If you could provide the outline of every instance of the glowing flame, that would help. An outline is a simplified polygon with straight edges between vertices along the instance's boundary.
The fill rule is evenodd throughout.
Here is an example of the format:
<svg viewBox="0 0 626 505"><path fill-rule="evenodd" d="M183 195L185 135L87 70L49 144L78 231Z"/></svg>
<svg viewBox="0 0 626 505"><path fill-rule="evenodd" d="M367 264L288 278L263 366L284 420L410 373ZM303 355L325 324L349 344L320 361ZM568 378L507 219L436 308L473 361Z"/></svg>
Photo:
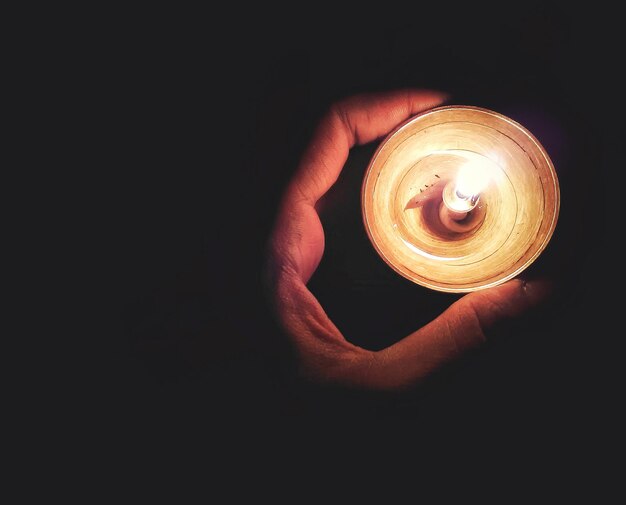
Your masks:
<svg viewBox="0 0 626 505"><path fill-rule="evenodd" d="M470 161L460 167L456 180L456 192L460 198L464 198L477 197L486 187L490 180L489 170L486 164L475 161Z"/></svg>

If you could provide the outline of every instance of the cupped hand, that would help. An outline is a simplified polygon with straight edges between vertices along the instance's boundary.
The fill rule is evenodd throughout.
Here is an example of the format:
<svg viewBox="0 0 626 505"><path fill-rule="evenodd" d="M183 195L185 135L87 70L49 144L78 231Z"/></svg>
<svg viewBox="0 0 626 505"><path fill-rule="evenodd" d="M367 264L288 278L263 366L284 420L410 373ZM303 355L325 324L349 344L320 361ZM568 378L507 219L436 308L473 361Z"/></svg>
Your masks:
<svg viewBox="0 0 626 505"><path fill-rule="evenodd" d="M324 251L324 231L315 205L336 181L353 146L368 143L383 137L411 116L441 104L447 98L443 93L423 90L401 90L394 92L354 96L333 105L320 122L294 176L286 188L269 242L268 270L271 296L276 315L296 352L299 368L303 375L313 381L374 390L397 390L414 385L448 362L486 341L486 334L499 322L521 317L544 300L550 292L550 283L544 280L526 281L515 279L498 286L470 293L459 299L432 321L391 346L379 351L366 350L348 342L307 287L307 283L318 266Z"/></svg>

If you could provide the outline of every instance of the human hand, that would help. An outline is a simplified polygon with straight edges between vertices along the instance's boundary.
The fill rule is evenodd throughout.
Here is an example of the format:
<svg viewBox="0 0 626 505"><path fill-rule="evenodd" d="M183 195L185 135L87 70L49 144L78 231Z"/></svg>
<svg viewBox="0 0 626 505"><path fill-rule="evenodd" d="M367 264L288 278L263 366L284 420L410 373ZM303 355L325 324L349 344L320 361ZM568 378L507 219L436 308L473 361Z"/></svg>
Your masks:
<svg viewBox="0 0 626 505"><path fill-rule="evenodd" d="M416 384L446 363L486 341L486 333L500 322L521 317L544 300L550 292L550 283L544 280L526 281L515 279L498 286L465 295L432 321L398 342L380 351L371 351L354 345L347 341L306 285L319 264L324 251L324 232L315 205L336 181L353 145L371 142L384 136L409 117L441 104L446 97L442 92L403 90L387 93L355 96L333 105L318 126L294 176L286 188L269 243L269 279L273 305L278 319L295 349L300 370L304 376L314 381L375 390L396 390Z"/></svg>

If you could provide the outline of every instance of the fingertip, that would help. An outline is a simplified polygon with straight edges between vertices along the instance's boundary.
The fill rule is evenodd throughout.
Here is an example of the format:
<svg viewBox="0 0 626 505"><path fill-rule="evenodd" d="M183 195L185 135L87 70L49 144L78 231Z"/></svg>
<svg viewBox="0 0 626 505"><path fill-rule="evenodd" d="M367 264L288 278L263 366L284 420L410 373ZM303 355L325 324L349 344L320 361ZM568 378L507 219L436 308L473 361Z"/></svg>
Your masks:
<svg viewBox="0 0 626 505"><path fill-rule="evenodd" d="M438 94L438 99L443 103L449 103L452 99L453 97L451 93L445 90L436 90L437 96Z"/></svg>
<svg viewBox="0 0 626 505"><path fill-rule="evenodd" d="M460 311L470 310L477 316L483 329L489 328L499 321L516 318L527 312L531 311L546 302L552 291L553 287L551 282L545 279L536 279L530 280L522 278L515 278L497 286L470 293L458 301Z"/></svg>
<svg viewBox="0 0 626 505"><path fill-rule="evenodd" d="M453 95L450 93L443 91L442 90L440 101L441 99L441 104L439 105L449 105L451 104L453 99Z"/></svg>
<svg viewBox="0 0 626 505"><path fill-rule="evenodd" d="M427 89L414 89L410 91L412 96L411 99L413 112L420 112L449 103L452 98L451 94L443 90Z"/></svg>
<svg viewBox="0 0 626 505"><path fill-rule="evenodd" d="M550 297L555 292L555 283L551 279L545 278L535 278L529 279L524 277L520 277L511 282L518 282L523 293L530 300L531 304L536 304Z"/></svg>

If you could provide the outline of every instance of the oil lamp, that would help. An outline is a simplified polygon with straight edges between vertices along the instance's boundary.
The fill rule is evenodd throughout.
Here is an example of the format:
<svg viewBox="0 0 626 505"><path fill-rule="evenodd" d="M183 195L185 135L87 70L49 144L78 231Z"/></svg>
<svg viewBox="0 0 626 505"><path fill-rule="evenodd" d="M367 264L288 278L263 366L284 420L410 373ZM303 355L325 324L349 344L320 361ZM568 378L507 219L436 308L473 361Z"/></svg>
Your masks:
<svg viewBox="0 0 626 505"><path fill-rule="evenodd" d="M399 274L420 285L443 292L469 292L500 284L518 275L540 255L552 237L558 219L560 200L558 179L553 165L545 149L526 128L502 114L479 107L455 105L436 108L416 116L401 125L383 140L370 162L363 181L361 202L364 225L373 246L384 261Z"/></svg>

